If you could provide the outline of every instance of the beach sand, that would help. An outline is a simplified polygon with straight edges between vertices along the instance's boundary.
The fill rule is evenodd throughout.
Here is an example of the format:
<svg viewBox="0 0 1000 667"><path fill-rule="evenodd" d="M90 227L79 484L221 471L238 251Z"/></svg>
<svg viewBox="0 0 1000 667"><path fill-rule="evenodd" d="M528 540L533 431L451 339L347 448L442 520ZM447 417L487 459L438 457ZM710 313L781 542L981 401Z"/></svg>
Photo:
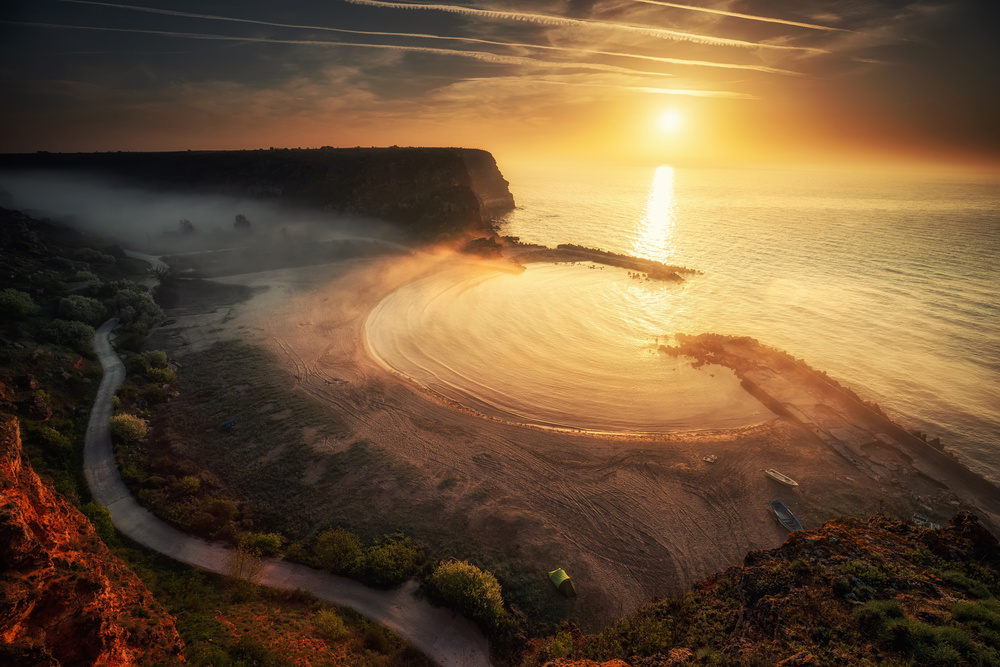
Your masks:
<svg viewBox="0 0 1000 667"><path fill-rule="evenodd" d="M405 492L389 487L370 490L366 512L405 516L412 507L435 507L434 516L411 517L416 531L438 531L475 546L479 552L513 556L544 577L547 571L562 567L575 579L579 598L560 602L585 630L595 630L653 598L682 592L695 582L742 559L749 550L778 547L788 535L768 508L768 500L781 499L810 530L838 514L868 514L883 510L904 518L913 512L945 514L955 507L917 503L906 476L892 482L858 469L795 420L780 417L757 426L732 431L658 435L604 435L543 430L486 418L435 396L374 362L365 349L363 330L367 314L387 293L453 259L423 255L369 259L227 277L220 281L266 288L246 302L207 313L182 315L159 331L157 342L182 363L187 352L206 349L216 341L235 338L266 348L295 374L290 388L336 411L346 423L352 440L368 440L371 446L410 467L415 481ZM774 467L800 482L795 490L778 484L762 473ZM709 453L718 457L714 464L702 460Z"/></svg>

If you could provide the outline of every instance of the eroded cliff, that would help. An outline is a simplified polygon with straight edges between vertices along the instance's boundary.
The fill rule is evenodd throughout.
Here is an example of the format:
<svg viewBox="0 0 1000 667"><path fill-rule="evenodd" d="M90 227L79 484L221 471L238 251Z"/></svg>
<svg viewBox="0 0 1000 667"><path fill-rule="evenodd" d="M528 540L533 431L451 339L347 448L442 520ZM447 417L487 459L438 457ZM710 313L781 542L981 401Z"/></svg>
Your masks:
<svg viewBox="0 0 1000 667"><path fill-rule="evenodd" d="M5 415L0 418L0 638L0 664L63 665L157 665L182 663L183 643L174 626L174 620L152 596L140 579L108 550L84 515L40 480L23 455L17 419Z"/></svg>
<svg viewBox="0 0 1000 667"><path fill-rule="evenodd" d="M66 172L113 178L117 182L155 190L208 194L221 194L378 218L398 225L416 238L434 240L441 236L480 235L490 230L491 219L513 208L515 203L492 155L484 150L453 148L336 148L205 152L53 154L0 155L0 170Z"/></svg>

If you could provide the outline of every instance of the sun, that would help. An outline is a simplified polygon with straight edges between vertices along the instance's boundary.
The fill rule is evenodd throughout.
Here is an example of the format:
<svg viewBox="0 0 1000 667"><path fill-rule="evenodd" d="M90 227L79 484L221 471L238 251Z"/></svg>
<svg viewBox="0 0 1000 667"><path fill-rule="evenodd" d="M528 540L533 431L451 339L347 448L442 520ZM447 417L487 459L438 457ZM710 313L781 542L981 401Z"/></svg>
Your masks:
<svg viewBox="0 0 1000 667"><path fill-rule="evenodd" d="M660 115L658 123L660 130L667 133L675 133L683 126L683 118L679 111L673 110L669 110Z"/></svg>

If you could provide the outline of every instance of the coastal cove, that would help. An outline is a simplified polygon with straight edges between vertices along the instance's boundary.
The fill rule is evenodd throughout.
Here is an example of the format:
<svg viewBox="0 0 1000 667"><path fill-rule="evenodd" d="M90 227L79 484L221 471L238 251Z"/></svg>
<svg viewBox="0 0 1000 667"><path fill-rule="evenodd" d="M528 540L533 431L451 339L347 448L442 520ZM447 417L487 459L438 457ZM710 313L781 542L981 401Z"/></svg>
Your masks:
<svg viewBox="0 0 1000 667"><path fill-rule="evenodd" d="M178 314L152 341L182 363L212 352L215 343L238 338L264 348L287 374L289 390L308 398L343 420L348 433L318 442L304 432L303 442L277 455L304 461L293 479L296 490L279 507L290 524L323 526L326 516L346 517L357 511L369 525L401 526L432 545L464 545L484 554L504 554L541 573L556 563L571 571L582 593L564 612L592 631L649 599L685 590L690 584L743 557L748 550L778 546L785 538L766 504L777 496L796 513L808 529L839 514L865 514L888 508L901 517L920 510L944 518L963 506L983 514L981 499L910 474L904 459L883 456L878 469L857 465L818 438L807 424L779 417L748 428L651 434L576 433L535 428L489 418L391 373L369 355L364 342L366 323L377 304L410 284L477 261L446 254L391 256L217 278L253 289L256 295L245 303ZM358 439L369 444L406 476L382 480L378 495L357 494L350 480L328 477L337 455ZM234 487L254 471L220 467L214 454L193 452L204 467ZM799 480L798 489L779 488L760 471L773 466ZM496 262L480 262L479 277L498 273ZM612 271L578 267L552 267L608 275ZM254 405L239 420L254 423ZM650 358L669 363L657 349ZM702 460L712 453L717 463Z"/></svg>

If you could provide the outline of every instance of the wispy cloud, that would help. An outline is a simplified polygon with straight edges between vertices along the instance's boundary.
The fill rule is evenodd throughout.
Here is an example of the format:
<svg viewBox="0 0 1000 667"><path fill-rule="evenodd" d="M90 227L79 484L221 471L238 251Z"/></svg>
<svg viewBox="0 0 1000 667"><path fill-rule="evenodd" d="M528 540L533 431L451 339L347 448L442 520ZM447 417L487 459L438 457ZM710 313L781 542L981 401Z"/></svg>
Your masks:
<svg viewBox="0 0 1000 667"><path fill-rule="evenodd" d="M665 77L674 76L668 73L647 71L597 63L584 63L540 60L526 57L502 55L488 52L446 49L395 44L384 44L315 40L264 38L156 30L44 23L34 22L0 21L0 23L52 29L60 29L158 35L177 38L234 42L281 44L329 47L352 47L432 54L466 58L488 63L512 65L543 69L570 69L644 76Z"/></svg>
<svg viewBox="0 0 1000 667"><path fill-rule="evenodd" d="M551 26L593 27L643 35L656 38L718 46L796 51L816 53L826 53L824 49L747 41L618 22L589 19L572 18L560 16L503 10L490 10L464 6L437 4L423 4L388 2L380 0L344 0L352 4L392 9L439 11L496 20L519 21Z"/></svg>
<svg viewBox="0 0 1000 667"><path fill-rule="evenodd" d="M762 16L696 6L655 0L632 0L636 2L651 5L655 5L722 16L805 28L823 31L841 31L850 32L845 29L815 24Z"/></svg>
<svg viewBox="0 0 1000 667"><path fill-rule="evenodd" d="M760 65L686 59L645 55L616 51L608 51L483 39L479 38L416 33L356 30L326 26L303 24L294 24L188 12L89 0L58 0L66 3L107 7L152 14L246 24L367 36L454 41L512 48L531 49L582 55L595 55L633 59L666 64L755 71L774 74L793 75L799 74L789 70Z"/></svg>

